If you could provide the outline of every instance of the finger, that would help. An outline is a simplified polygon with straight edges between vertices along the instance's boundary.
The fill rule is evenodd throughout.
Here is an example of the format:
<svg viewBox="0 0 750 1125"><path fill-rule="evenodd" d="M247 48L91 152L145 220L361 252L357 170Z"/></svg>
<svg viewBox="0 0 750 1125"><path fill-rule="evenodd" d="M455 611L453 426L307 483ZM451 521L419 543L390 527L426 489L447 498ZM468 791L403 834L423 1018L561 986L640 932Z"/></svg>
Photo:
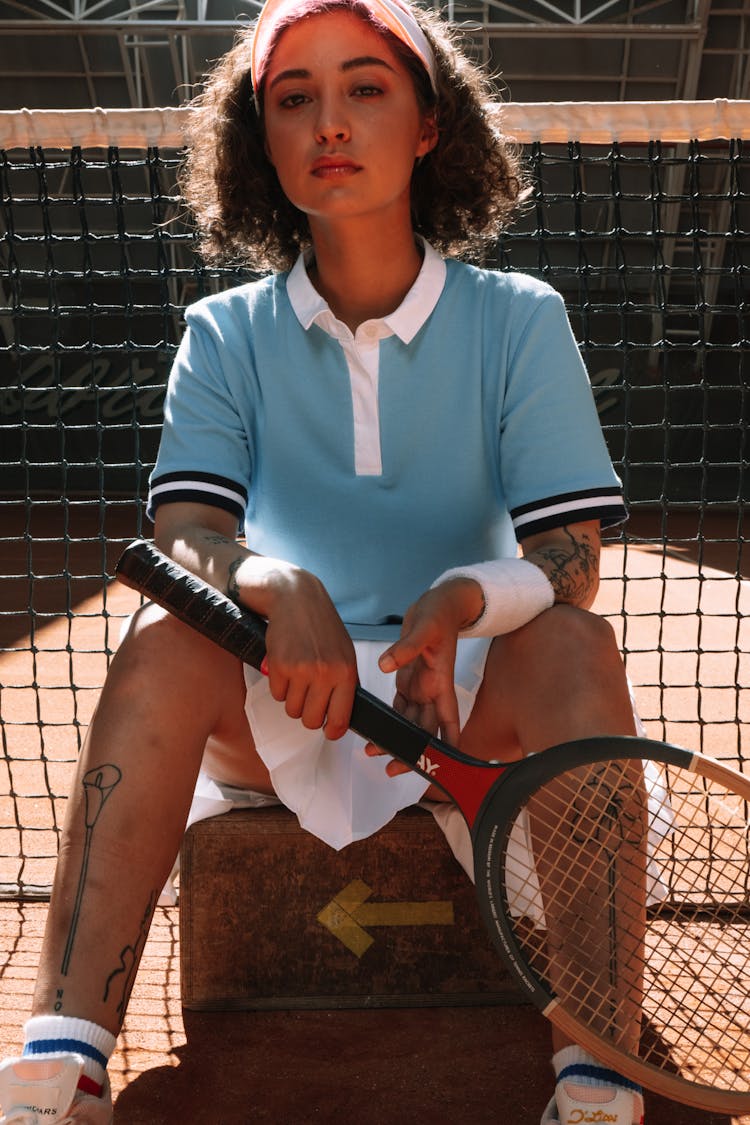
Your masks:
<svg viewBox="0 0 750 1125"><path fill-rule="evenodd" d="M439 726L437 711L434 702L428 702L415 705L415 717L411 720L431 734L437 734Z"/></svg>
<svg viewBox="0 0 750 1125"><path fill-rule="evenodd" d="M400 776L407 773L414 772L407 765L397 760L393 759L386 767L385 771L387 776L392 777Z"/></svg>
<svg viewBox="0 0 750 1125"><path fill-rule="evenodd" d="M396 691L392 705L393 709L400 715L405 715L406 709L410 703L408 695L400 691Z"/></svg>
<svg viewBox="0 0 750 1125"><path fill-rule="evenodd" d="M328 701L325 728L325 733L327 738L334 741L342 737L349 728L353 707L355 686L354 681L337 682Z"/></svg>
<svg viewBox="0 0 750 1125"><path fill-rule="evenodd" d="M438 719L434 703L430 700L422 702L407 699L402 696L398 708L394 704L394 708L405 718L430 734L436 734L438 730Z"/></svg>
<svg viewBox="0 0 750 1125"><path fill-rule="evenodd" d="M453 747L457 747L460 739L460 725L458 720L450 722L440 722L439 727L439 732L441 739Z"/></svg>
<svg viewBox="0 0 750 1125"><path fill-rule="evenodd" d="M401 692L397 692L392 705L395 711L422 729L433 735L438 733L440 725L435 706L432 701L416 702Z"/></svg>
<svg viewBox="0 0 750 1125"><path fill-rule="evenodd" d="M386 766L385 771L388 777L393 777L398 776L411 771L409 767L403 763L391 757L391 761ZM365 754L369 757L390 756L389 752L371 742L367 742L364 748Z"/></svg>
<svg viewBox="0 0 750 1125"><path fill-rule="evenodd" d="M300 719L303 713L308 689L308 684L306 680L301 680L298 678L289 680L285 695L280 698L284 699L286 712L291 718Z"/></svg>
<svg viewBox="0 0 750 1125"><path fill-rule="evenodd" d="M453 746L457 746L460 736L460 723L457 700L454 691L440 697L436 702L437 729L444 740Z"/></svg>
<svg viewBox="0 0 750 1125"><path fill-rule="evenodd" d="M299 716L303 725L306 729L315 730L323 727L330 706L331 690L327 685L314 682L307 687L302 710Z"/></svg>
<svg viewBox="0 0 750 1125"><path fill-rule="evenodd" d="M381 670L385 673L391 673L410 663L422 652L424 645L418 637L411 634L409 638L403 638L396 642L382 654L378 662Z"/></svg>
<svg viewBox="0 0 750 1125"><path fill-rule="evenodd" d="M273 698L278 702L284 702L286 698L289 687L289 679L286 675L279 672L271 665L269 668L268 677L269 689Z"/></svg>
<svg viewBox="0 0 750 1125"><path fill-rule="evenodd" d="M398 713L411 722L417 722L418 712L418 706L410 699L403 696L399 696Z"/></svg>

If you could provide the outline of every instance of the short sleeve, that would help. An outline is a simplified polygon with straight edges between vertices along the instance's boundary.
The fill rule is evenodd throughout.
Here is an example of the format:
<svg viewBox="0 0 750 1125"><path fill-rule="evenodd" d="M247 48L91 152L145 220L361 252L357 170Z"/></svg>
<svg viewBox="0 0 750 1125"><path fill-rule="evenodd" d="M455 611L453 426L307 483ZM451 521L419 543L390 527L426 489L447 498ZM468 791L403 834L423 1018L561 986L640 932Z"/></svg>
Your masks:
<svg viewBox="0 0 750 1125"><path fill-rule="evenodd" d="M157 461L150 480L148 514L151 520L160 504L181 501L207 504L224 509L243 521L252 469L247 429L238 404L225 376L224 365L225 350L219 345L220 335L210 319L189 315L187 328L173 363L166 395L163 427Z"/></svg>
<svg viewBox="0 0 750 1125"><path fill-rule="evenodd" d="M501 415L499 453L503 489L517 539L570 523L598 519L604 527L616 524L627 518L620 482L612 465L597 414L591 386L560 296L551 290L540 299L522 327L511 354Z"/></svg>

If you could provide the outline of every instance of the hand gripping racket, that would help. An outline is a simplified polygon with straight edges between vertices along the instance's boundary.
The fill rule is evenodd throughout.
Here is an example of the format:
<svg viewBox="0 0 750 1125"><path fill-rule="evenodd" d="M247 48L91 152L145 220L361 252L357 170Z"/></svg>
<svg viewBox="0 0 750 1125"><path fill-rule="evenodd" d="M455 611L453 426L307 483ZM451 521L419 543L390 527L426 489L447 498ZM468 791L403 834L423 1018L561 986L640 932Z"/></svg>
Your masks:
<svg viewBox="0 0 750 1125"><path fill-rule="evenodd" d="M750 1113L750 784L744 775L704 756L644 738L604 737L566 743L511 765L475 761L411 723L368 692L357 689L350 727L443 789L462 811L471 832L479 906L492 939L522 989L553 1023L602 1062L663 1095L710 1111L732 1114ZM265 656L265 623L141 540L126 549L117 567L118 578L257 669Z"/></svg>

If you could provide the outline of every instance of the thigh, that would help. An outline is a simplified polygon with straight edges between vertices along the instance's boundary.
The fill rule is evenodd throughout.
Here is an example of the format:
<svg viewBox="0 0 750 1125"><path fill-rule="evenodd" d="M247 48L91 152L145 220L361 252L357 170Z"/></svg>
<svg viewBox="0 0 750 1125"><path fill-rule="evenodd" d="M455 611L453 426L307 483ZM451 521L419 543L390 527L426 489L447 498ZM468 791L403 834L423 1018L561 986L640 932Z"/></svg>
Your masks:
<svg viewBox="0 0 750 1125"><path fill-rule="evenodd" d="M230 706L223 710L219 722L207 740L202 763L202 770L216 781L261 793L272 795L274 791L268 770L258 754L246 713L246 684L243 665L240 661L236 661L231 673L234 682Z"/></svg>
<svg viewBox="0 0 750 1125"><path fill-rule="evenodd" d="M202 768L216 780L272 794L268 772L257 754L245 711L246 690L243 663L156 605L148 604L134 614L113 664L113 671L119 669L130 701L138 695L161 702L152 712L184 743L185 751L194 738L199 740L198 752L203 752Z"/></svg>
<svg viewBox="0 0 750 1125"><path fill-rule="evenodd" d="M268 770L258 755L244 709L244 696L242 714L232 718L237 720L232 722L227 716L227 723L211 735L207 741L202 763L202 770L217 782L273 796L274 791Z"/></svg>

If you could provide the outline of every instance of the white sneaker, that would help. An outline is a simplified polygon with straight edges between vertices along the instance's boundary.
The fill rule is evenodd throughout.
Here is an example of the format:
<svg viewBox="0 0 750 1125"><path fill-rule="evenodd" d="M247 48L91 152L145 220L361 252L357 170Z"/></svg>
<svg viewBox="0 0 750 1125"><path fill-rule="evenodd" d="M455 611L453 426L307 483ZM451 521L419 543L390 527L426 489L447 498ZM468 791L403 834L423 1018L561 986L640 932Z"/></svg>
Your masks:
<svg viewBox="0 0 750 1125"><path fill-rule="evenodd" d="M64 1056L39 1055L7 1060L0 1065L0 1125L111 1125L113 1118L111 1094L108 1078L101 1098L78 1090L77 1086L85 1061L80 1055L72 1054Z"/></svg>

